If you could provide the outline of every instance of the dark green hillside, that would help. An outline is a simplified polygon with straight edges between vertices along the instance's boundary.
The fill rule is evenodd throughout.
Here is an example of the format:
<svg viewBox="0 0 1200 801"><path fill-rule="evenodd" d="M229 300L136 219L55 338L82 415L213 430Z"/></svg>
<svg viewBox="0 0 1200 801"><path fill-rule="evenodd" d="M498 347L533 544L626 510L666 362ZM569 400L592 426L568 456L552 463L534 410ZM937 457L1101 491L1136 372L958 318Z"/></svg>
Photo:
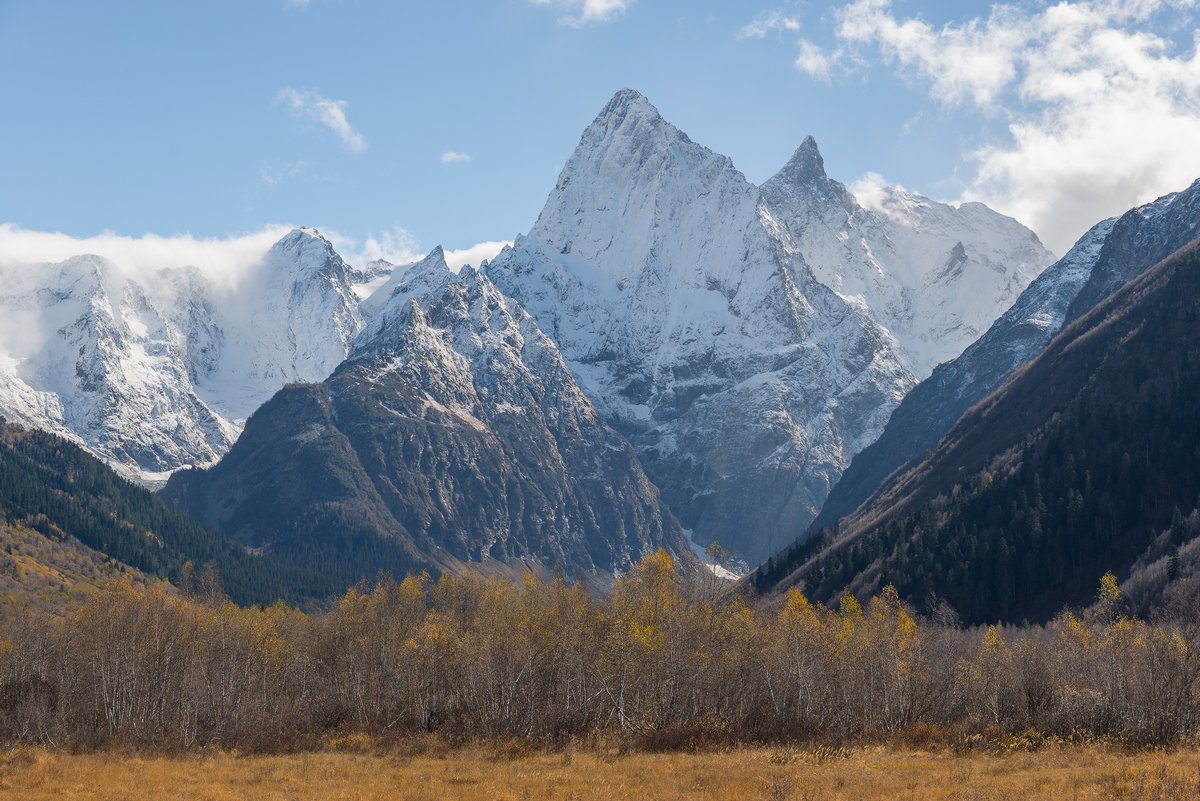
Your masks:
<svg viewBox="0 0 1200 801"><path fill-rule="evenodd" d="M848 587L860 592L892 582L904 596L919 603L934 597L945 599L968 621L1047 619L1064 605L1088 602L1100 575L1109 569L1126 576L1137 559L1182 510L1195 508L1200 492L1200 256L1194 245L1154 268L1064 330L1038 358L986 401L968 412L930 454L879 498L879 503L770 561L753 579L761 590L798 584L818 598L829 599Z"/></svg>
<svg viewBox="0 0 1200 801"><path fill-rule="evenodd" d="M309 595L306 577L253 556L221 534L199 524L160 500L154 493L126 481L107 466L72 443L46 432L25 430L0 420L0 523L21 525L58 540L70 534L88 547L150 575L176 580L184 563L216 565L225 588L235 600L245 603L270 602L280 597L296 600Z"/></svg>

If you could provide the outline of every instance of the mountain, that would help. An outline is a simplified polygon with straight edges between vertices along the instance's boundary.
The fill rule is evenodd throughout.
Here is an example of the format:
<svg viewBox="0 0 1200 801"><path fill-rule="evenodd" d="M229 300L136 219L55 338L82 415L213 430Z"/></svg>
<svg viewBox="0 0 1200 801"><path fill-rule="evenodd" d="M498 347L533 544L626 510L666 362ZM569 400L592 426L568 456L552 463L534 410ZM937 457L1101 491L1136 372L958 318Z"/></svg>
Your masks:
<svg viewBox="0 0 1200 801"><path fill-rule="evenodd" d="M311 589L320 579L317 569L310 573L256 557L222 535L191 520L147 490L130 483L75 444L48 432L26 429L0 419L0 537L18 589L28 592L46 584L54 593L79 580L99 581L104 575L125 571L177 581L190 561L196 568L213 562L228 594L241 603L269 603L281 597L296 601L317 596Z"/></svg>
<svg viewBox="0 0 1200 801"><path fill-rule="evenodd" d="M820 280L841 271L879 272L882 262L858 263L853 254L817 264L806 257L807 217L825 215L829 222L812 223L822 243L857 213L867 227L867 216L839 186L825 179L814 144L809 144L763 191L749 183L729 160L691 141L636 91L620 91L586 130L532 229L483 268L500 290L518 300L558 344L583 387L609 421L630 438L667 502L701 544L717 540L743 559L762 560L808 525L852 456L879 436L892 409L917 381L913 369L925 360L876 319L872 307ZM990 308L998 309L1036 269L1037 241L1019 225L995 223L1017 236L1012 249L1034 259L1007 265L1004 280L978 283L979 294L994 290ZM920 215L895 225L920 241ZM949 244L933 266L943 268L955 249ZM973 313L971 326L987 326L986 313ZM970 272L982 268L973 245ZM819 257L827 247L812 245L808 256ZM913 252L904 264L918 264L923 256ZM952 237L939 234L933 253Z"/></svg>
<svg viewBox="0 0 1200 801"><path fill-rule="evenodd" d="M975 203L953 208L895 188L875 187L858 197L827 176L816 143L807 139L784 169L761 188L753 185L725 158L691 141L637 92L618 92L584 133L533 227L477 274L468 275L537 347L509 366L525 388L511 405L533 419L520 436L572 452L563 465L587 470L565 478L541 456L515 451L503 424L485 421L489 439L455 446L488 458L521 486L522 505L537 486L536 518L513 527L490 517L511 504L489 497L471 521L437 488L378 487L377 468L403 474L403 464L373 462L365 439L320 438L313 457L348 485L326 497L306 471L288 488L266 474L270 463L295 465L282 444L292 412L320 427L341 408L370 348L392 324L411 327L404 295L422 316L443 286L423 285L440 271L378 261L355 269L314 229L294 229L257 262L231 275L205 264L146 272L85 257L62 264L18 268L0 292L0 310L16 323L0 327L0 414L66 435L139 481L159 482L182 467L216 465L258 409L259 429L241 438L281 450L256 462L249 444L204 482L192 475L187 486L216 485L235 473L284 496L303 485L316 494L294 498L305 509L322 500L320 516L344 502L365 519L362 543L391 543L387 564L424 564L435 541L464 559L477 559L496 531L515 531L513 546L495 545L506 560L554 561L540 540L549 520L564 514L564 537L588 540L598 525L614 526L608 552L559 543L562 559L616 571L646 543L671 540L677 518L702 546L719 539L736 557L758 562L808 526L854 455L879 437L893 409L935 362L955 354L1023 289L1049 257L1029 230ZM245 540L283 543L270 520L241 520L233 484L185 492L198 504L210 494L231 508L194 507L205 520L245 530ZM448 385L501 381L472 349L485 334L456 338L432 370L440 376L457 357L470 362ZM539 403L579 395L567 404L606 451L588 455ZM581 489L581 477L604 466L618 486L604 503ZM558 359L569 367L570 386L528 372ZM637 453L631 462L605 465L600 457L625 452L611 437L627 438ZM360 418L382 426L376 395L356 404ZM437 468L458 482L475 468L443 462ZM458 320L456 330L489 329L491 319ZM444 408L465 409L465 384ZM641 512L617 525L632 499ZM348 435L340 415L330 430Z"/></svg>
<svg viewBox="0 0 1200 801"><path fill-rule="evenodd" d="M854 512L882 487L890 475L899 475L932 448L966 411L1001 386L1019 368L1037 356L1067 321L1080 315L1131 279L1200 235L1200 180L1184 191L1131 210L1117 219L1104 220L1089 230L1063 258L1045 270L995 323L957 359L942 365L912 391L896 409L881 436L855 458L831 493L811 529L819 530Z"/></svg>
<svg viewBox="0 0 1200 801"><path fill-rule="evenodd" d="M773 213L787 228L816 277L849 302L865 305L873 318L895 337L909 369L923 379L937 364L955 358L1010 306L1024 288L1054 259L1029 229L977 202L954 207L891 186L870 186L862 203L840 183L829 178L815 140L808 136L785 167L762 186L762 194Z"/></svg>
<svg viewBox="0 0 1200 801"><path fill-rule="evenodd" d="M966 413L930 453L850 517L768 564L754 581L762 588L800 584L816 598L831 598L846 587L862 593L892 582L906 598L919 602L934 596L947 600L968 622L1048 618L1064 604L1087 604L1100 575L1111 569L1123 577L1140 564L1143 579L1148 564L1165 562L1167 546L1186 544L1182 512L1195 509L1200 492L1200 419L1194 410L1200 379L1200 245L1192 244L1150 269L1064 327L1041 354L992 395Z"/></svg>
<svg viewBox="0 0 1200 801"><path fill-rule="evenodd" d="M316 230L299 229L282 238L259 262L231 280L218 281L195 266L136 273L97 256L79 256L58 264L9 266L0 271L0 413L19 423L57 433L87 448L129 477L152 482L183 466L212 464L232 445L246 416L287 382L321 380L344 358L361 325L353 283L359 278Z"/></svg>
<svg viewBox="0 0 1200 801"><path fill-rule="evenodd" d="M398 266L383 259L377 259L368 263L360 269L352 269L350 275L352 286L357 297L361 300L368 298L384 283L388 280Z"/></svg>
<svg viewBox="0 0 1200 801"><path fill-rule="evenodd" d="M275 554L328 553L331 572L368 564L390 569L453 568L469 561L499 570L528 567L601 575L622 572L661 546L686 559L689 548L682 529L661 501L627 440L607 425L575 381L555 345L519 305L502 295L486 276L470 267L453 274L439 248L385 287L386 301L356 340L349 357L322 383L286 386L250 418L240 440L214 468L177 472L163 494L188 512L253 547Z"/></svg>
<svg viewBox="0 0 1200 801"><path fill-rule="evenodd" d="M263 259L245 272L234 287L187 284L188 290L170 297L172 309L201 310L201 314L185 314L178 318L180 329L188 343L201 342L205 347L191 362L199 393L226 417L239 423L286 383L324 379L346 356L351 342L362 326L354 284L360 277L315 229L295 229L270 248Z"/></svg>

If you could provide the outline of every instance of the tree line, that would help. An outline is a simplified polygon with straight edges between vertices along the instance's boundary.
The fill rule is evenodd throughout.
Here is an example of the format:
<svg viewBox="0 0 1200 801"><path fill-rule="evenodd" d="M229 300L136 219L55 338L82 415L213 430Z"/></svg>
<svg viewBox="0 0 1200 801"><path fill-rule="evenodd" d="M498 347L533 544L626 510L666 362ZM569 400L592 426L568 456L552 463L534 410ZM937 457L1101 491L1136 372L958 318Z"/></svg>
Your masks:
<svg viewBox="0 0 1200 801"><path fill-rule="evenodd" d="M1195 734L1200 715L1200 627L1193 622L1146 622L1125 615L1114 578L1106 577L1097 603L1086 616L1066 612L1046 627L964 628L946 611L918 617L889 589L863 603L846 594L833 609L811 603L797 590L767 605L679 576L667 553L659 551L601 595L559 580L416 576L353 588L322 613L305 613L282 604L244 608L224 599L212 570L191 573L186 593L163 584L140 587L121 582L93 594L82 607L63 617L12 607L0 611L0 740L77 748L117 745L167 749L213 746L270 751L316 747L333 735L360 732L387 738L433 733L449 741L525 741L550 747L600 737L650 749L739 742L851 742L935 732L944 737L1053 735L1104 737L1139 745L1177 743Z"/></svg>

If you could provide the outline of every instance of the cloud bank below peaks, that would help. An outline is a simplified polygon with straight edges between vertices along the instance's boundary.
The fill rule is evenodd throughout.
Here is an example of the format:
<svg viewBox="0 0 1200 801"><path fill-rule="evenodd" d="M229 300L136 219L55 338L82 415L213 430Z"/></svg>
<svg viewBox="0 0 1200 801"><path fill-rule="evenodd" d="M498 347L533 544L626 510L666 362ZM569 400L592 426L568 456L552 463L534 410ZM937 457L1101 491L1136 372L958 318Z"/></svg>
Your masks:
<svg viewBox="0 0 1200 801"><path fill-rule="evenodd" d="M108 232L86 237L27 229L8 223L0 223L0 268L27 267L59 262L81 255L98 255L113 263L122 273L137 280L164 269L195 268L216 286L234 291L244 277L260 263L269 249L297 226L289 225L267 225L253 232L223 237L196 237L189 234L171 236L147 235L134 237ZM348 263L359 268L373 260L384 259L396 265L416 262L428 252L409 231L398 226L390 230L372 234L360 240L329 229L319 229ZM478 266L482 260L493 258L510 241L485 241L462 248L445 250L447 263L456 270L467 264Z"/></svg>

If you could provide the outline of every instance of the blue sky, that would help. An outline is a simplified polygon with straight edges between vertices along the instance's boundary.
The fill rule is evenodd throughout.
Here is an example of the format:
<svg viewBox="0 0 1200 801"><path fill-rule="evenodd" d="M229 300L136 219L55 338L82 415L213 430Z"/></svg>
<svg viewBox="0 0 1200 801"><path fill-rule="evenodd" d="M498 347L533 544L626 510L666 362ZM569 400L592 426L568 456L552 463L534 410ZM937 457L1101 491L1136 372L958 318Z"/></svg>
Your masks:
<svg viewBox="0 0 1200 801"><path fill-rule="evenodd" d="M730 156L751 181L762 181L783 163L807 133L818 138L830 174L850 184L869 172L941 199L980 198L1025 219L1058 251L1093 220L1200 177L1200 158L1172 140L1200 132L1200 62L1195 59L1195 0L1059 3L1080 16L1066 23L1044 4L1018 5L998 16L987 3L865 0L841 4L631 0L449 0L434 2L343 0L206 2L0 2L0 109L0 224L85 238L103 232L226 237L278 223L316 225L360 245L371 236L393 251L506 239L529 228L583 129L616 89L631 85L695 140ZM1077 188L1091 175L1087 164L1066 170L1063 147L1114 168L1105 147L1123 152L1148 135L1153 151L1116 168L1129 174L1095 197ZM1109 74L1116 65L1114 96L1083 90L1089 70ZM961 66L962 47L993 58ZM1161 99L1151 114L1137 105L1147 96ZM1055 63L1042 64L1047 47L1063 51ZM1071 214L1054 209L1084 194ZM1069 93L1056 89L1064 76L1077 82Z"/></svg>

